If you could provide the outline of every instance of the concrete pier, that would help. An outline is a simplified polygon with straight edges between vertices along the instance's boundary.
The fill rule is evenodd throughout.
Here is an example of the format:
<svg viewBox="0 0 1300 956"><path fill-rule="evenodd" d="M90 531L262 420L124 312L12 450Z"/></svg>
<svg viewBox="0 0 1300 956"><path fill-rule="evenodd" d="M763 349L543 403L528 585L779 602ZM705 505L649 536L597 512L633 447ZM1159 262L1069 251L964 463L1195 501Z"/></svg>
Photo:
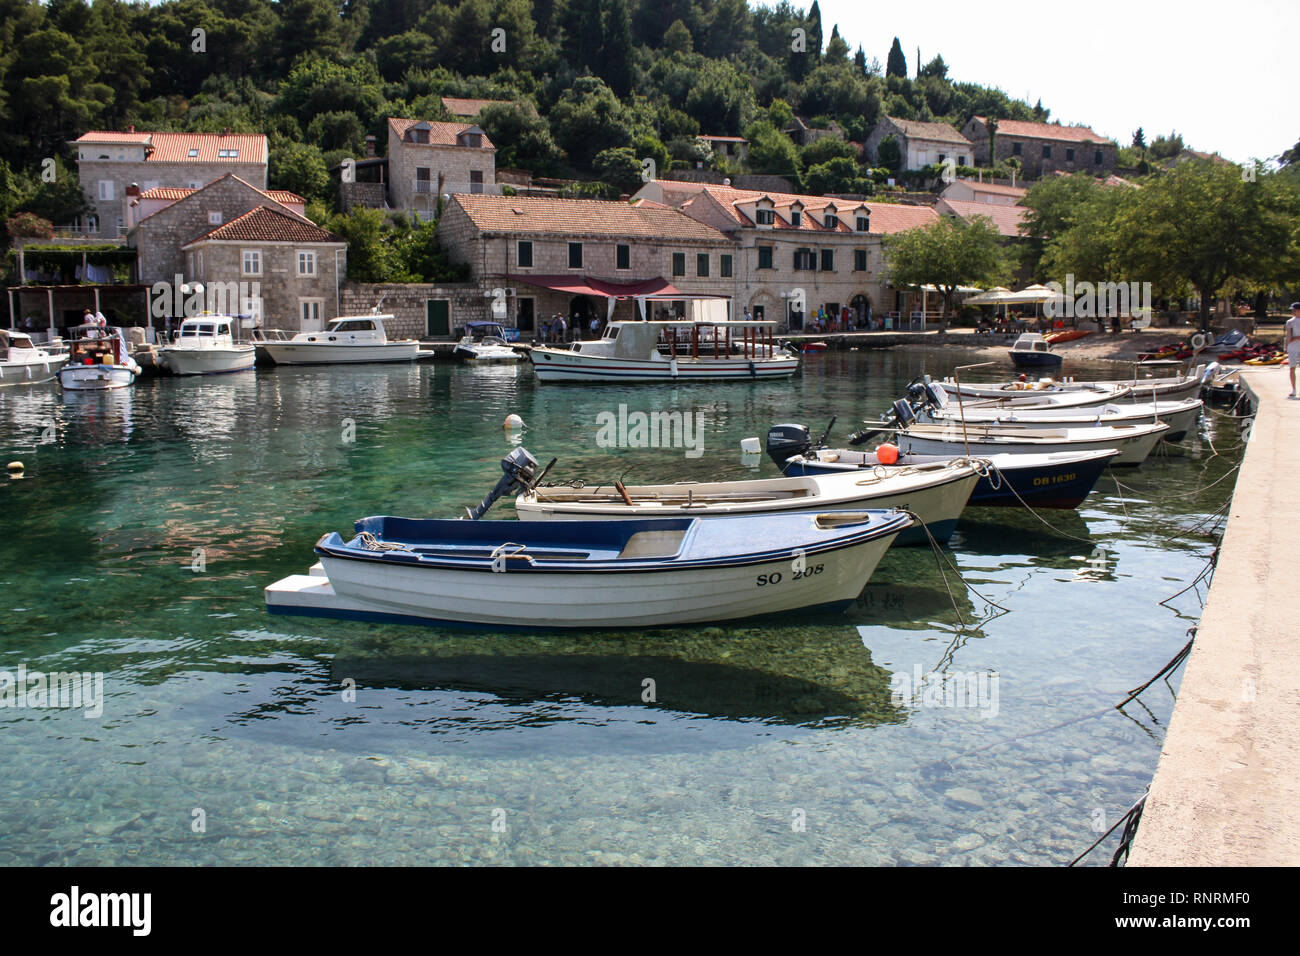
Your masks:
<svg viewBox="0 0 1300 956"><path fill-rule="evenodd" d="M1286 366L1244 370L1241 375L1257 411L1236 485L1215 574L1178 695L1169 730L1129 860L1128 866L1259 866L1300 864L1300 611L1300 401L1289 401Z"/></svg>

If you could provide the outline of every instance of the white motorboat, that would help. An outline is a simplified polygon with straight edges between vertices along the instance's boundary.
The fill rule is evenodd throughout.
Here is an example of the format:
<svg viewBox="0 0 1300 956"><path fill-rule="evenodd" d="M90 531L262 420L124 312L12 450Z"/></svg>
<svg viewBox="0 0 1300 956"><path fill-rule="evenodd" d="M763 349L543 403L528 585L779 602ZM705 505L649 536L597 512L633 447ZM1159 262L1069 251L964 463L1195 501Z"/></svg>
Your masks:
<svg viewBox="0 0 1300 956"><path fill-rule="evenodd" d="M950 378L937 383L953 398L972 408L974 403L998 402L1005 406L1050 405L1058 407L1084 407L1116 403L1128 399L1132 390L1124 383L1065 383L1049 378L995 384L981 383L975 384L963 383L959 386Z"/></svg>
<svg viewBox="0 0 1300 956"><path fill-rule="evenodd" d="M1012 361L1017 367L1038 369L1049 368L1060 368L1064 357L1052 351L1050 345L1040 333L1023 333L1016 340L1009 350L1009 355Z"/></svg>
<svg viewBox="0 0 1300 956"><path fill-rule="evenodd" d="M1060 380L1045 378L997 384L977 384L963 383L959 386L950 379L945 379L941 384L949 394L962 400L1002 398L1009 394L1018 395L1028 393L1045 396L1066 396L1080 393L1098 395L1108 390L1127 390L1125 394L1111 397L1101 404L1124 402L1173 401L1197 397L1203 383L1215 367L1200 366L1189 373L1172 376L1112 381L1076 381L1072 379Z"/></svg>
<svg viewBox="0 0 1300 956"><path fill-rule="evenodd" d="M75 328L69 346L68 362L58 373L60 385L68 391L103 391L128 387L133 384L142 367L132 357L122 328L109 326L83 325Z"/></svg>
<svg viewBox="0 0 1300 956"><path fill-rule="evenodd" d="M488 363L517 362L524 358L523 354L510 347L506 340L504 327L495 322L469 322L466 326L466 332L453 351L454 356L468 362L478 364Z"/></svg>
<svg viewBox="0 0 1300 956"><path fill-rule="evenodd" d="M0 387L16 385L36 384L51 381L70 358L66 352L56 352L37 346L28 334L17 330L0 329Z"/></svg>
<svg viewBox="0 0 1300 956"><path fill-rule="evenodd" d="M523 520L598 519L640 517L710 517L891 508L907 509L917 514L932 536L940 542L948 540L979 478L975 466L962 458L949 461L893 468L870 473L714 482L687 482L659 485L570 485L534 486L517 496L514 507ZM929 540L923 528L917 527L900 535L897 544L924 544Z"/></svg>
<svg viewBox="0 0 1300 956"><path fill-rule="evenodd" d="M844 610L858 597L888 548L913 519L901 512L872 510L809 514L781 514L724 518L613 519L606 521L479 521L370 517L357 522L351 541L331 532L315 545L323 574L292 575L264 589L269 612L405 622L475 624L518 627L623 629L729 621L798 610Z"/></svg>
<svg viewBox="0 0 1300 956"><path fill-rule="evenodd" d="M394 319L393 314L375 314L340 316L332 320L324 332L299 332L286 341L265 340L257 343L256 348L277 364L340 364L406 362L414 361L423 354L418 340L388 340L384 321Z"/></svg>
<svg viewBox="0 0 1300 956"><path fill-rule="evenodd" d="M1010 427L997 425L973 425L947 421L942 424L912 424L896 432L895 442L902 454L943 455L960 455L968 449L971 456L986 457L1004 453L1031 454L1115 450L1119 453L1110 462L1111 466L1140 465L1171 427L1163 422L1095 427L1053 428Z"/></svg>
<svg viewBox="0 0 1300 956"><path fill-rule="evenodd" d="M587 381L596 382L643 382L770 379L791 376L799 367L799 356L771 340L774 321L738 321L718 320L639 320L610 322L599 340L575 343L572 350L537 345L528 352L539 382Z"/></svg>
<svg viewBox="0 0 1300 956"><path fill-rule="evenodd" d="M235 372L252 368L256 359L255 345L236 343L233 330L239 319L228 315L212 314L185 319L170 345L159 348L160 361L165 369L175 375L197 375Z"/></svg>

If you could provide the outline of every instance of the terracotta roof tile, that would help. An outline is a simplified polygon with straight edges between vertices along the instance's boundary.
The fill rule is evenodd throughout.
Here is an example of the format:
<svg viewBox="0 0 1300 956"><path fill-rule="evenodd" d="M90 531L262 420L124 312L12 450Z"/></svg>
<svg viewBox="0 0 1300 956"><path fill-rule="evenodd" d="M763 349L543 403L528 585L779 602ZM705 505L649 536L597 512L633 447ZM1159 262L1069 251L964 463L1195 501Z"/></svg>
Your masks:
<svg viewBox="0 0 1300 956"><path fill-rule="evenodd" d="M950 142L956 145L971 146L970 141L956 129L945 123L914 121L890 116L886 118L907 136L910 137L935 141Z"/></svg>
<svg viewBox="0 0 1300 956"><path fill-rule="evenodd" d="M495 99L471 98L463 98L443 96L441 102L451 115L457 117L474 117L484 108L493 105L514 105L515 101Z"/></svg>
<svg viewBox="0 0 1300 956"><path fill-rule="evenodd" d="M271 207L262 205L190 241L186 246L203 241L227 241L260 242L279 241L303 243L344 242L342 238L315 225L308 220Z"/></svg>
<svg viewBox="0 0 1300 956"><path fill-rule="evenodd" d="M840 213L865 205L870 215L870 233L876 234L897 232L928 225L938 218L932 207L870 202L765 191L747 190L709 184L661 180L666 202L683 207L690 197L704 194L712 197L741 227L754 225L746 213L737 208L737 204L746 204L765 197L771 199L776 206L783 207L799 201L805 208L799 227L792 227L780 214L773 226L778 229L797 228L802 231L827 232L822 215L827 205L834 205ZM853 232L841 222L835 231Z"/></svg>
<svg viewBox="0 0 1300 956"><path fill-rule="evenodd" d="M940 205L944 205L962 219L968 221L976 216L984 216L990 219L1002 235L1012 237L1022 236L1019 227L1029 212L1026 207L1015 205L1007 205L948 199L940 199Z"/></svg>
<svg viewBox="0 0 1300 956"><path fill-rule="evenodd" d="M122 133L107 131L89 131L74 142L85 144L126 145L143 145L147 147L146 162L178 162L246 164L267 162L267 137L261 134L235 134L151 132ZM233 151L236 155L223 155Z"/></svg>
<svg viewBox="0 0 1300 956"><path fill-rule="evenodd" d="M1070 126L1003 119L998 121L997 134L1002 135L1035 138L1077 143L1112 144L1111 140L1101 136L1086 126ZM977 121L987 124L986 117L974 116Z"/></svg>
<svg viewBox="0 0 1300 956"><path fill-rule="evenodd" d="M457 136L467 130L479 128L471 123L456 123L430 122L412 119L390 117L388 121L389 129L401 140L408 129L423 122L429 129L429 145L458 147ZM485 132L482 139L484 149L496 149Z"/></svg>
<svg viewBox="0 0 1300 956"><path fill-rule="evenodd" d="M961 179L956 181L971 187L975 192L1017 197L1022 199L1027 193L1027 188L1017 187L974 180Z"/></svg>
<svg viewBox="0 0 1300 956"><path fill-rule="evenodd" d="M654 203L633 204L601 200L454 194L450 201L459 205L481 231L487 233L568 235L598 237L731 242L724 234L674 209Z"/></svg>

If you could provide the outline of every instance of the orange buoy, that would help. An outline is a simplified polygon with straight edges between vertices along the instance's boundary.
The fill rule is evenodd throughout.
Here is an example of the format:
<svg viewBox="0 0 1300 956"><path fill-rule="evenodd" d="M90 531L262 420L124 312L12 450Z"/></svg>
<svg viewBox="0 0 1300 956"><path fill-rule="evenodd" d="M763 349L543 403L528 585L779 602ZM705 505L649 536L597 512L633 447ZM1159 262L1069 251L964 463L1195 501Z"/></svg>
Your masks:
<svg viewBox="0 0 1300 956"><path fill-rule="evenodd" d="M897 464L899 457L899 450L897 446L891 443L883 443L876 448L876 457L880 464L887 465L892 465Z"/></svg>

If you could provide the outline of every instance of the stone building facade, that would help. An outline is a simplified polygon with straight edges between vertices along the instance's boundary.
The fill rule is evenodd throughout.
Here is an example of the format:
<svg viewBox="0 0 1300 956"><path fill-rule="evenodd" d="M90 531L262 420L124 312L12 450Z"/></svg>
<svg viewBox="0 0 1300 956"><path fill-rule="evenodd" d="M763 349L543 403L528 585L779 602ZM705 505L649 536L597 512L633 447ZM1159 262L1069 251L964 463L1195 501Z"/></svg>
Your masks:
<svg viewBox="0 0 1300 956"><path fill-rule="evenodd" d="M491 320L490 307L492 301L484 297L478 283L365 283L345 282L342 288L342 314L365 314L379 305L382 313L394 315L385 325L388 338L448 339L453 337L455 329L470 321ZM445 318L449 331L444 331L441 324Z"/></svg>
<svg viewBox="0 0 1300 956"><path fill-rule="evenodd" d="M75 140L79 177L86 198L93 208L93 220L80 223L80 231L112 237L126 234L128 226L126 203L127 188L135 183L142 192L161 187L199 188L229 173L261 189L267 188L267 137L261 134L138 132L131 126L126 132L90 131Z"/></svg>
<svg viewBox="0 0 1300 956"><path fill-rule="evenodd" d="M903 170L919 169L951 159L959 166L969 166L975 159L974 145L959 131L945 123L923 122L885 116L879 120L864 144L868 157L878 165L878 150L881 142L893 135L899 144Z"/></svg>
<svg viewBox="0 0 1300 956"><path fill-rule="evenodd" d="M482 129L474 124L429 122L389 117L387 164L389 205L426 219L436 215L439 195L455 193L500 193L500 188L495 183L495 147Z"/></svg>
<svg viewBox="0 0 1300 956"><path fill-rule="evenodd" d="M1019 160L1025 179L1035 179L1058 171L1066 173L1085 172L1105 177L1113 172L1117 163L1117 144L1101 136L1088 127L1006 120L997 121L993 139L995 155L990 154L990 121L984 116L973 116L961 130L974 145L976 162L986 166L1013 158Z"/></svg>

